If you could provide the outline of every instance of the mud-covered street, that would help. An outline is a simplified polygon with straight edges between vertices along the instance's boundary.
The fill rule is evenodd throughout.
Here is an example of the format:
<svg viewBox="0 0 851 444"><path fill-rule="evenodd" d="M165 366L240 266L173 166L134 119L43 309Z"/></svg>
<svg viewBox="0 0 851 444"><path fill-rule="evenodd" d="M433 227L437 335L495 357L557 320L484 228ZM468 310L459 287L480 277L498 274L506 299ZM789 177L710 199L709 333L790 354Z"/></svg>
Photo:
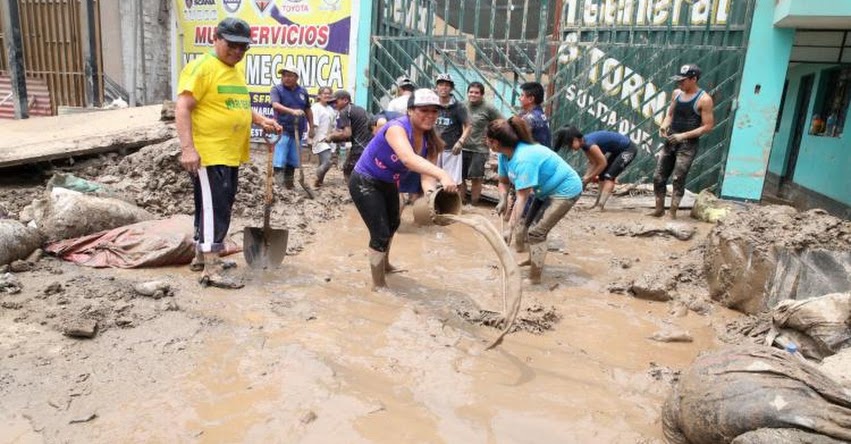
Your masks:
<svg viewBox="0 0 851 444"><path fill-rule="evenodd" d="M89 269L44 254L3 267L21 291L0 293L0 434L5 442L153 442L564 442L662 443L661 405L683 370L701 353L729 343L752 342L745 327L758 321L713 302L704 272L707 237L715 225L684 217L675 222L646 218L641 209L613 209L602 214L585 210L582 200L552 234L542 286L524 287L523 304L515 328L495 350L483 349L496 336L503 307L499 264L487 241L463 225L418 227L408 210L392 251L392 261L407 271L387 277L391 291L372 292L368 284L367 233L348 196L339 171L334 169L315 200L307 200L302 190L279 191L272 223L291 228L289 253L280 269L266 272L249 270L240 254L230 255L247 287L234 291L201 287L187 266L132 269ZM108 154L45 170L27 167L3 179L3 208L13 218L35 199L43 197L50 174L61 171L110 185L111 191L160 217L191 213L191 186L176 161L177 147L172 139L125 156ZM243 168L232 234L241 246L240 229L261 224L260 173L264 153L255 151L254 165ZM134 286L157 281L167 290L144 296ZM464 207L464 213L484 215L498 224L490 206ZM95 325L91 339L68 337L69 331ZM822 233L848 233L846 223L818 228Z"/></svg>

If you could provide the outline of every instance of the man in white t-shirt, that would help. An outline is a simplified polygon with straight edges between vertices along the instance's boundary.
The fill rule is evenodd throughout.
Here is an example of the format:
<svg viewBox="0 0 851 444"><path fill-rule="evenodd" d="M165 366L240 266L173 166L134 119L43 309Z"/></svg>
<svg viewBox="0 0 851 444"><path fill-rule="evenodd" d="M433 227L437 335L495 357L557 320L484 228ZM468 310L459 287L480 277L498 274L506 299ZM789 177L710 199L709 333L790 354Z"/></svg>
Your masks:
<svg viewBox="0 0 851 444"><path fill-rule="evenodd" d="M333 152L333 144L326 141L327 136L334 130L336 123L336 118L337 114L335 110L329 103L332 95L332 91L330 87L321 87L318 91L317 100L311 107L314 126L316 130L311 151L319 156L319 164L316 170L316 179L314 183L314 188L318 188L322 186L325 176L332 166L331 160Z"/></svg>
<svg viewBox="0 0 851 444"><path fill-rule="evenodd" d="M417 87L407 76L402 76L397 79L396 84L398 92L398 96L389 102L386 111L390 111L399 113L403 115L407 113L407 109L409 97Z"/></svg>

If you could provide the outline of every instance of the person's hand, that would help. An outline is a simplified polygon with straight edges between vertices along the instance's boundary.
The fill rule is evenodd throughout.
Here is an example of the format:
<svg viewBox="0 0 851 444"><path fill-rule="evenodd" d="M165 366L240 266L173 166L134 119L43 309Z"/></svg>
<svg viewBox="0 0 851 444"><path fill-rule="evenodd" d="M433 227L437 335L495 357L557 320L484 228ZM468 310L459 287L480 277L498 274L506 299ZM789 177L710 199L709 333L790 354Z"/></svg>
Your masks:
<svg viewBox="0 0 851 444"><path fill-rule="evenodd" d="M507 204L507 196L503 194L501 194L498 202L494 210L497 215L503 215L506 210Z"/></svg>
<svg viewBox="0 0 851 444"><path fill-rule="evenodd" d="M183 168L192 175L196 175L198 170L200 167L200 157L196 149L192 146L187 146L189 147L184 147L181 151L180 162Z"/></svg>
<svg viewBox="0 0 851 444"><path fill-rule="evenodd" d="M457 191L457 185L454 180L445 173L445 177L440 180L441 185L444 190L451 193Z"/></svg>
<svg viewBox="0 0 851 444"><path fill-rule="evenodd" d="M666 140L670 143L679 143L686 139L682 133L677 133L675 134L669 135Z"/></svg>
<svg viewBox="0 0 851 444"><path fill-rule="evenodd" d="M282 126L275 120L266 118L261 124L261 126L264 132L270 134L280 134L283 130Z"/></svg>
<svg viewBox="0 0 851 444"><path fill-rule="evenodd" d="M461 154L462 149L462 145L461 141L457 141L459 142L456 142L451 151L452 155L457 155Z"/></svg>
<svg viewBox="0 0 851 444"><path fill-rule="evenodd" d="M311 126L308 131L308 138L312 140L315 136L315 127L313 126Z"/></svg>
<svg viewBox="0 0 851 444"><path fill-rule="evenodd" d="M663 124L659 129L659 136L663 138L668 138L669 134L669 130L670 128L668 124Z"/></svg>
<svg viewBox="0 0 851 444"><path fill-rule="evenodd" d="M304 110L298 109L293 109L291 115L292 115L296 117L303 117L305 114Z"/></svg>

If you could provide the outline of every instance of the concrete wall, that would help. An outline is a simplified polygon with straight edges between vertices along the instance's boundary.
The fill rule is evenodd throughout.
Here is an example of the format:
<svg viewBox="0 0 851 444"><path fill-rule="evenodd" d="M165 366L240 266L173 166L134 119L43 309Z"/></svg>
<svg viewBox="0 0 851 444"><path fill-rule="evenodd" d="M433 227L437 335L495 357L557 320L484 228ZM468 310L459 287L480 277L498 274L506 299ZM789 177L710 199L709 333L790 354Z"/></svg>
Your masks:
<svg viewBox="0 0 851 444"><path fill-rule="evenodd" d="M102 53L104 61L104 72L114 81L121 85L130 95L130 104L141 105L157 103L171 96L171 39L170 28L173 0L138 0L131 2L101 2Z"/></svg>
<svg viewBox="0 0 851 444"><path fill-rule="evenodd" d="M815 74L813 90L810 100L806 107L807 118L792 182L802 187L811 190L851 207L851 176L848 172L851 165L851 152L848 148L851 144L851 118L846 123L843 135L839 137L828 137L811 135L808 130L812 125L812 116L816 112L814 108L822 85L822 76L825 71L836 65L810 64L802 64L789 69L788 79L789 83L779 131L775 137L769 164L769 171L781 177L785 172L785 166L790 153L790 141L796 103L802 77L811 74Z"/></svg>

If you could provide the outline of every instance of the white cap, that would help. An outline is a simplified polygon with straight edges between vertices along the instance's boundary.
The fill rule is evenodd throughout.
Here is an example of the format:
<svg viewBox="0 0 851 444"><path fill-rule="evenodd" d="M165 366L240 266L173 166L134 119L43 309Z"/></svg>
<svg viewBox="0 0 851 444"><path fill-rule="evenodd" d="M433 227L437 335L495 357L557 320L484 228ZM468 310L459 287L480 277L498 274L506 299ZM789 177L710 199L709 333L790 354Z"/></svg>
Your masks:
<svg viewBox="0 0 851 444"><path fill-rule="evenodd" d="M433 90L425 88L414 90L414 93L409 96L408 104L408 108L424 106L439 106L440 102L439 98Z"/></svg>
<svg viewBox="0 0 851 444"><path fill-rule="evenodd" d="M298 71L296 67L293 63L287 63L282 67L278 69L278 75L282 75L284 71L289 72L297 75L295 76L299 75Z"/></svg>

